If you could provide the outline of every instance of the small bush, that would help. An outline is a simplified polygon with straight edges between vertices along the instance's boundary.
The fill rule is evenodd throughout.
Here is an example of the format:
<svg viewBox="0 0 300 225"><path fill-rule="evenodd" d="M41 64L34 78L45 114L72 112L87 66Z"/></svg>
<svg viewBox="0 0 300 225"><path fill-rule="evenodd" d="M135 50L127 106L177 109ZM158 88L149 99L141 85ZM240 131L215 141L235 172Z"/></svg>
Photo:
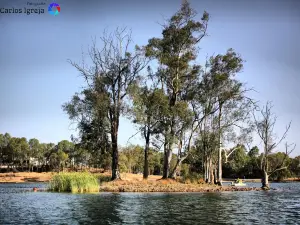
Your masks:
<svg viewBox="0 0 300 225"><path fill-rule="evenodd" d="M99 174L95 175L98 179L100 183L104 182L108 182L111 181L111 176L109 175L102 174Z"/></svg>
<svg viewBox="0 0 300 225"><path fill-rule="evenodd" d="M50 184L49 188L51 191L62 192L82 193L87 192L98 192L99 190L99 182L97 177L96 176L86 172L75 172L71 173L63 173L55 174L50 181Z"/></svg>
<svg viewBox="0 0 300 225"><path fill-rule="evenodd" d="M203 183L203 180L202 175L194 172L190 172L190 173L185 174L182 176L181 177L181 182L188 184L195 183L199 184Z"/></svg>

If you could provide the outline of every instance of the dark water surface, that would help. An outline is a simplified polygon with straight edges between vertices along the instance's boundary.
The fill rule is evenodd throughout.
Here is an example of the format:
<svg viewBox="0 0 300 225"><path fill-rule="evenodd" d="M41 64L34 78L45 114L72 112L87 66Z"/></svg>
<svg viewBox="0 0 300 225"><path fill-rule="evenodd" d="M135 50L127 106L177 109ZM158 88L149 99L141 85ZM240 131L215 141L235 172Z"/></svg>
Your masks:
<svg viewBox="0 0 300 225"><path fill-rule="evenodd" d="M75 194L40 192L32 192L32 187L38 186L43 187L43 184L0 184L0 224L70 224L74 225L79 224L159 224L300 224L300 183L293 183L275 184L271 186L278 189L274 191L264 192L263 191L243 192L203 193L176 193L172 194L164 193L126 193L116 194L108 193L86 194Z"/></svg>

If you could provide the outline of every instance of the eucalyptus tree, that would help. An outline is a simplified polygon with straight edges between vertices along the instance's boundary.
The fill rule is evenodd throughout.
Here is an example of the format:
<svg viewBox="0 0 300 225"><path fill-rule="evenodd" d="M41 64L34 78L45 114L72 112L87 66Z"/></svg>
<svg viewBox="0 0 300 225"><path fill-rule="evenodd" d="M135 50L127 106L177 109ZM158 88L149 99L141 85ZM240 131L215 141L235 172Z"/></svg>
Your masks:
<svg viewBox="0 0 300 225"><path fill-rule="evenodd" d="M212 90L212 98L214 99L214 103L218 110L214 115L213 122L217 132L218 136L218 183L222 186L222 141L224 141L224 134L230 132L234 132L238 129L245 130L245 122L250 121L250 114L254 101L245 95L252 89L247 89L244 84L237 79L236 76L243 68L243 60L240 55L236 53L233 49L229 49L224 55L219 54L215 57L211 57L209 61L209 71L207 75L210 82L210 86Z"/></svg>
<svg viewBox="0 0 300 225"><path fill-rule="evenodd" d="M196 125L196 120L193 114L193 112L189 107L188 103L185 101L179 101L176 105L176 106L172 112L175 123L175 137L177 137L173 139L177 141L177 146L176 146L178 151L177 155L177 159L175 164L173 168L171 168L169 175L170 178L175 178L178 169L183 161L187 157L192 145L192 139L194 132L196 128L195 123Z"/></svg>
<svg viewBox="0 0 300 225"><path fill-rule="evenodd" d="M200 130L198 138L195 143L195 148L196 146L197 153L202 159L202 163L204 174L204 178L205 182L210 183L214 183L216 180L215 176L216 177L215 173L216 169L216 166L214 162L218 158L215 151L218 145L217 133L212 130L210 126L206 126Z"/></svg>
<svg viewBox="0 0 300 225"><path fill-rule="evenodd" d="M131 97L133 101L133 106L131 112L133 118L133 122L139 125L139 130L145 140L144 159L144 163L143 178L147 180L149 173L149 162L148 157L150 148L150 144L151 136L155 134L159 134L161 131L160 126L161 128L161 115L166 115L168 112L168 99L161 89L154 86L149 87L145 84L141 86L134 85L131 89Z"/></svg>
<svg viewBox="0 0 300 225"><path fill-rule="evenodd" d="M208 13L204 12L200 21L195 20L197 13L192 9L187 1L184 1L180 10L173 15L167 22L167 24L163 25L162 38L153 38L148 41L148 45L146 47L146 56L157 60L160 66L159 71L157 74L159 80L169 98L168 106L171 113L176 107L178 102L182 101L182 94L197 77L200 67L196 65L191 65L197 56L197 45L206 34L209 17ZM163 178L168 178L170 171L170 164L172 157L172 151L175 143L176 129L176 115L172 112L170 116L165 118L166 129L165 130L164 159Z"/></svg>
<svg viewBox="0 0 300 225"><path fill-rule="evenodd" d="M146 65L147 61L144 57L143 50L136 46L135 51L130 54L130 48L132 43L131 34L126 28L117 30L111 34L104 33L103 38L101 36L102 48L98 48L95 40L89 51L89 55L92 65L88 67L83 59L82 65L70 61L73 66L78 70L85 80L87 86L84 91L87 92L84 96L75 95L83 108L72 107L72 102L65 104L64 108L69 114L71 119L79 118L81 122L91 124L93 121L96 125L102 121L108 122L103 126L109 135L112 152L112 179L118 179L120 176L118 165L118 140L119 120L121 115L124 111L124 100L128 93L129 86L135 82L139 75ZM90 99L86 105L87 93ZM71 109L75 109L75 113L73 113Z"/></svg>

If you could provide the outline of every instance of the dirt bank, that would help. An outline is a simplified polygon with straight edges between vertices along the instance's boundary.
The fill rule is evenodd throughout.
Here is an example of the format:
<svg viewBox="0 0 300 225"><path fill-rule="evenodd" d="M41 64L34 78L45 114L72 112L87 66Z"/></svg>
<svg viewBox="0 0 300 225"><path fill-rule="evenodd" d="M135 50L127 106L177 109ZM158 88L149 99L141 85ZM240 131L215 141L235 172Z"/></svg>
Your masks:
<svg viewBox="0 0 300 225"><path fill-rule="evenodd" d="M27 172L20 172L18 173L0 173L0 183L15 183L34 182L47 182L51 179L52 175L52 173L45 173Z"/></svg>
<svg viewBox="0 0 300 225"><path fill-rule="evenodd" d="M226 185L222 187L215 185L201 184L185 184L174 181L169 179L170 180L142 181L130 181L122 180L110 182L102 183L100 186L100 192L210 192L233 191L258 191L262 188L244 187L234 187Z"/></svg>
<svg viewBox="0 0 300 225"><path fill-rule="evenodd" d="M105 182L101 182L100 188L100 192L210 192L233 191L256 191L261 190L260 188L244 187L232 187L225 183L223 187L215 185L210 185L200 182L196 184L192 183L187 184L181 183L171 179L165 180L161 180L161 176L150 175L147 181L143 180L142 174L134 174L124 173L121 174L122 180L113 181ZM0 183L13 183L36 182L48 182L55 173L46 173L24 172L20 172L18 173L0 173ZM104 180L109 181L110 173L95 173L98 175Z"/></svg>

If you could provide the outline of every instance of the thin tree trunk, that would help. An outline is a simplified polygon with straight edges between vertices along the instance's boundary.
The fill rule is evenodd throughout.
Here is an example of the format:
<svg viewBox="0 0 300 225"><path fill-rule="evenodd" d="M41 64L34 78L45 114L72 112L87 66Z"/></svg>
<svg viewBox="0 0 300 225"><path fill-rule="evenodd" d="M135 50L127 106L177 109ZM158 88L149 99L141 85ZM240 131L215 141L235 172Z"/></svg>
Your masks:
<svg viewBox="0 0 300 225"><path fill-rule="evenodd" d="M143 179L147 179L149 175L149 168L148 155L150 147L150 136L151 134L150 125L151 127L150 122L151 117L148 114L147 119L147 126L145 126L144 135L146 142L144 153L144 164Z"/></svg>
<svg viewBox="0 0 300 225"><path fill-rule="evenodd" d="M114 141L112 144L112 180L119 179L120 179L120 176L118 162L118 151L117 142L115 138L114 139L113 137Z"/></svg>
<svg viewBox="0 0 300 225"><path fill-rule="evenodd" d="M144 155L144 168L143 179L147 179L149 174L149 168L148 159L148 155L150 144L150 133L148 130L146 137L146 143Z"/></svg>
<svg viewBox="0 0 300 225"><path fill-rule="evenodd" d="M149 173L148 157L148 154L149 146L146 145L145 149L144 162L144 168L143 179L148 179Z"/></svg>
<svg viewBox="0 0 300 225"><path fill-rule="evenodd" d="M184 156L180 155L182 154L182 145L183 133L181 132L179 140L178 149L178 154L176 164L172 171L170 173L169 177L173 179L176 179L176 173L178 172L178 168L180 167L182 162L187 156L188 155ZM188 151L189 149L191 147L188 147Z"/></svg>
<svg viewBox="0 0 300 225"><path fill-rule="evenodd" d="M218 126L218 183L221 187L222 185L222 158L221 141L221 119L222 109L222 105L220 105L219 109Z"/></svg>
<svg viewBox="0 0 300 225"><path fill-rule="evenodd" d="M171 178L175 179L176 177L176 173L177 175L178 170L180 167L183 161L186 157L181 157L183 158L178 159L174 168L170 174L170 178Z"/></svg>
<svg viewBox="0 0 300 225"><path fill-rule="evenodd" d="M217 178L217 170L218 169L214 168L214 184L217 184L218 183Z"/></svg>
<svg viewBox="0 0 300 225"><path fill-rule="evenodd" d="M175 133L174 132L174 119L175 121L174 115L172 118L170 127L169 127L165 130L165 134L168 135L170 135L166 139L165 144L167 141L167 145L168 147L166 152L165 150L164 160L163 175L163 179L167 179L169 177L170 171L170 165L172 157L172 148L173 146ZM175 105L176 101L176 93L170 100L169 104L170 110Z"/></svg>
<svg viewBox="0 0 300 225"><path fill-rule="evenodd" d="M211 170L210 163L210 157L208 157L207 162L207 183L210 183L211 182L210 171Z"/></svg>
<svg viewBox="0 0 300 225"><path fill-rule="evenodd" d="M164 151L163 169L163 177L161 178L166 179L167 179L169 175L169 154L170 156L169 141L167 137L166 137L168 132L166 128L165 132L165 136Z"/></svg>
<svg viewBox="0 0 300 225"><path fill-rule="evenodd" d="M172 157L172 151L168 148L170 147L168 147L165 152L164 156L164 160L163 175L163 179L167 179L169 177L170 171L170 164Z"/></svg>
<svg viewBox="0 0 300 225"><path fill-rule="evenodd" d="M210 182L208 183L213 183L214 181L214 172L212 166L213 168L212 164L212 160L210 157L209 163L210 171L209 169L210 173L209 176L210 178Z"/></svg>
<svg viewBox="0 0 300 225"><path fill-rule="evenodd" d="M270 188L269 185L269 176L267 170L268 172L268 159L266 156L265 159L263 169L263 175L262 184L262 188L268 190Z"/></svg>
<svg viewBox="0 0 300 225"><path fill-rule="evenodd" d="M204 180L206 183L207 177L206 171L207 171L206 165L206 161L203 156L203 163L202 161L203 165L204 176Z"/></svg>
<svg viewBox="0 0 300 225"><path fill-rule="evenodd" d="M262 186L262 188L267 189L269 189L269 177L267 172L265 170L263 173Z"/></svg>
<svg viewBox="0 0 300 225"><path fill-rule="evenodd" d="M206 156L205 165L205 182L208 183L209 183L209 169L208 160L209 162L208 156Z"/></svg>
<svg viewBox="0 0 300 225"><path fill-rule="evenodd" d="M114 115L114 119L115 119L112 124L111 131L112 150L112 180L121 179L119 169L119 165L118 144L118 125L119 121L118 120L118 116L116 115Z"/></svg>

